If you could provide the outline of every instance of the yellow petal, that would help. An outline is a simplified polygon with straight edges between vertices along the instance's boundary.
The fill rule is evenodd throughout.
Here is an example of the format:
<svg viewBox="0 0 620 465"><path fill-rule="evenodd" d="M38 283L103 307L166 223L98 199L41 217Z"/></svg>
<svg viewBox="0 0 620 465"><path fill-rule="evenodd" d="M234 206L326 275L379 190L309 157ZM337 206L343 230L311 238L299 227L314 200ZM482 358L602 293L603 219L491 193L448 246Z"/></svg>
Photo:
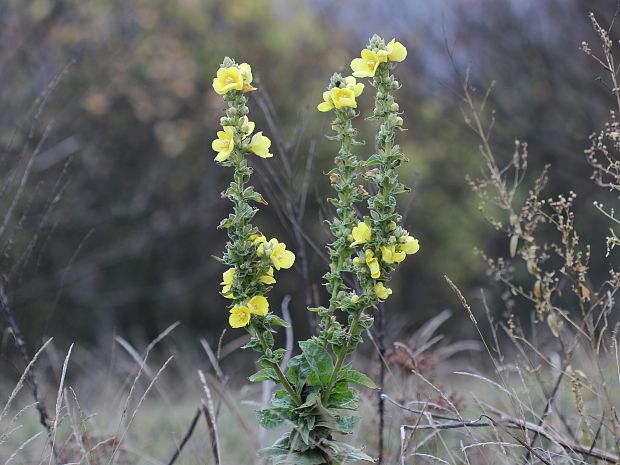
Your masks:
<svg viewBox="0 0 620 465"><path fill-rule="evenodd" d="M236 306L231 309L229 319L229 323L232 328L238 328L245 327L249 323L251 316L249 309L245 306Z"/></svg>
<svg viewBox="0 0 620 465"><path fill-rule="evenodd" d="M235 268L229 268L227 271L223 272L222 277L222 285L230 285L233 283L236 272Z"/></svg>
<svg viewBox="0 0 620 465"><path fill-rule="evenodd" d="M326 112L331 110L335 107L334 106L331 102L321 102L317 107L318 110L322 112Z"/></svg>
<svg viewBox="0 0 620 465"><path fill-rule="evenodd" d="M278 243L273 250L270 257L274 266L277 270L290 268L294 264L295 256L293 252L286 250L286 245L283 243Z"/></svg>
<svg viewBox="0 0 620 465"><path fill-rule="evenodd" d="M365 61L361 58L354 58L351 63L350 66L353 72L353 76L360 78L365 77L370 77L374 76L374 72L371 72Z"/></svg>
<svg viewBox="0 0 620 465"><path fill-rule="evenodd" d="M380 247L381 253L381 257L382 261L388 264L390 264L394 263L394 248L389 246L382 246Z"/></svg>
<svg viewBox="0 0 620 465"><path fill-rule="evenodd" d="M263 316L267 315L269 307L268 301L263 295L258 295L253 297L248 301L247 306L249 312L256 315Z"/></svg>
<svg viewBox="0 0 620 465"><path fill-rule="evenodd" d="M378 282L373 286L373 290L375 294L379 299L384 300L390 295L392 294L392 290L390 288L386 288L382 282Z"/></svg>
<svg viewBox="0 0 620 465"><path fill-rule="evenodd" d="M247 63L242 63L239 65L239 69L245 83L251 83L253 79L251 68L249 64Z"/></svg>
<svg viewBox="0 0 620 465"><path fill-rule="evenodd" d="M271 145L271 140L267 137L262 134L262 132L257 132L252 138L250 144L250 150L258 156L264 158L269 158L274 155L268 152Z"/></svg>
<svg viewBox="0 0 620 465"><path fill-rule="evenodd" d="M356 108L357 104L355 98L354 91L350 89L346 88L333 88L331 91L331 98L335 108L339 109L345 107Z"/></svg>
<svg viewBox="0 0 620 465"><path fill-rule="evenodd" d="M376 279L380 277L380 266L376 258L371 258L373 259L367 260L367 265L369 269L372 279Z"/></svg>
<svg viewBox="0 0 620 465"><path fill-rule="evenodd" d="M401 251L407 254L414 254L418 252L420 248L419 241L413 237L411 236L407 236L404 243L399 246L400 251Z"/></svg>
<svg viewBox="0 0 620 465"><path fill-rule="evenodd" d="M388 56L388 60L396 62L402 62L406 58L407 54L407 49L403 44L392 39L387 46Z"/></svg>
<svg viewBox="0 0 620 465"><path fill-rule="evenodd" d="M364 84L362 83L356 83L354 87L354 93L355 97L358 97L363 92L364 88Z"/></svg>
<svg viewBox="0 0 620 465"><path fill-rule="evenodd" d="M233 90L242 90L243 86L243 78L239 69L235 67L229 67L227 68L219 68L212 84L215 91L221 95Z"/></svg>
<svg viewBox="0 0 620 465"><path fill-rule="evenodd" d="M351 245L353 246L365 243L371 239L372 235L371 229L369 227L365 222L360 222L358 225L352 228L352 235L355 241Z"/></svg>

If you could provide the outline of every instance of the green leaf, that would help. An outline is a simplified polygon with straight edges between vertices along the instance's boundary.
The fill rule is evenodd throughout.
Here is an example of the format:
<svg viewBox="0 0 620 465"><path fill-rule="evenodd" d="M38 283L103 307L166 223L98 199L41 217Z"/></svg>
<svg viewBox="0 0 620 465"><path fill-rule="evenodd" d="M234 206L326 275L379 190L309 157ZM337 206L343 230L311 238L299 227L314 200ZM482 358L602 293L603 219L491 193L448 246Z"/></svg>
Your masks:
<svg viewBox="0 0 620 465"><path fill-rule="evenodd" d="M265 381L269 380L277 382L278 378L274 369L272 368L263 368L256 373L249 377L249 382L258 382Z"/></svg>
<svg viewBox="0 0 620 465"><path fill-rule="evenodd" d="M345 434L349 434L353 433L359 422L359 417L349 416L335 416L335 429L340 432Z"/></svg>
<svg viewBox="0 0 620 465"><path fill-rule="evenodd" d="M345 462L365 461L374 463L376 459L374 459L357 448L348 444L337 441L324 440L322 445L327 448L330 453L340 461Z"/></svg>
<svg viewBox="0 0 620 465"><path fill-rule="evenodd" d="M317 377L322 386L326 386L329 382L334 368L333 361L327 350L317 343L313 341L301 341L299 344L303 354L308 363Z"/></svg>
<svg viewBox="0 0 620 465"><path fill-rule="evenodd" d="M280 389L273 394L271 402L274 407L278 407L287 409L291 409L295 407L295 404L293 400L286 390Z"/></svg>
<svg viewBox="0 0 620 465"><path fill-rule="evenodd" d="M309 450L302 453L294 452L279 448L273 447L265 448L259 451L259 456L270 459L274 465L282 464L299 465L318 465L325 464L326 462L321 453L315 450Z"/></svg>
<svg viewBox="0 0 620 465"><path fill-rule="evenodd" d="M281 412L273 409L264 409L262 410L257 410L255 413L258 422L263 428L270 429L274 429L282 425L286 419Z"/></svg>
<svg viewBox="0 0 620 465"><path fill-rule="evenodd" d="M264 323L287 328L291 325L284 320L276 315L272 314L268 314L265 318L265 322Z"/></svg>
<svg viewBox="0 0 620 465"><path fill-rule="evenodd" d="M354 410L358 409L358 399L359 395L353 390L347 387L345 383L338 383L332 392L329 398L325 404L326 408Z"/></svg>
<svg viewBox="0 0 620 465"><path fill-rule="evenodd" d="M373 380L366 375L360 372L353 370L342 370L338 376L338 381L344 380L352 384L372 389L378 389L377 385L375 384Z"/></svg>
<svg viewBox="0 0 620 465"><path fill-rule="evenodd" d="M302 355L298 355L291 358L288 363L288 369L286 375L290 382L296 387L296 391L300 393L308 377L312 370L306 359Z"/></svg>

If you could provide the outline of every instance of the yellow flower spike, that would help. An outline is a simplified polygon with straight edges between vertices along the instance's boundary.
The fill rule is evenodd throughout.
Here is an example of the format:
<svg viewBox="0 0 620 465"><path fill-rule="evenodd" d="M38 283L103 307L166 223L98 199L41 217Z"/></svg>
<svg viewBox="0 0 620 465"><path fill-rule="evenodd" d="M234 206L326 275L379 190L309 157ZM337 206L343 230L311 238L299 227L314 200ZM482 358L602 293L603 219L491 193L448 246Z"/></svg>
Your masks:
<svg viewBox="0 0 620 465"><path fill-rule="evenodd" d="M403 44L392 39L386 46L387 55L388 61L398 62L402 62L407 56L407 49Z"/></svg>
<svg viewBox="0 0 620 465"><path fill-rule="evenodd" d="M323 99L324 101L320 103L317 107L318 110L322 112L326 112L331 110L335 107L331 99L331 93L328 89L327 91L323 92Z"/></svg>
<svg viewBox="0 0 620 465"><path fill-rule="evenodd" d="M250 149L253 153L262 158L269 158L274 155L268 152L271 145L271 140L267 137L262 134L262 132L257 132L252 138L250 142Z"/></svg>
<svg viewBox="0 0 620 465"><path fill-rule="evenodd" d="M234 130L233 126L224 126L222 131L218 131L217 134L218 138L212 142L212 149L218 153L216 157L215 156L215 161L221 162L227 160L232 152L234 148Z"/></svg>
<svg viewBox="0 0 620 465"><path fill-rule="evenodd" d="M392 294L392 290L390 288L386 288L382 282L377 282L373 287L373 291L374 293L379 299L384 300L388 298L388 296Z"/></svg>
<svg viewBox="0 0 620 465"><path fill-rule="evenodd" d="M262 295L258 295L251 298L247 303L247 307L250 313L260 316L266 316L268 312L269 308L269 304L266 298Z"/></svg>
<svg viewBox="0 0 620 465"><path fill-rule="evenodd" d="M378 261L373 252L369 250L366 251L366 256L365 260L370 272L371 277L374 279L380 278L380 266Z"/></svg>
<svg viewBox="0 0 620 465"><path fill-rule="evenodd" d="M218 95L223 95L233 90L241 91L243 89L244 85L242 73L239 68L232 66L234 67L223 68L219 68L212 84L213 88Z"/></svg>
<svg viewBox="0 0 620 465"><path fill-rule="evenodd" d="M420 249L419 241L411 236L407 236L404 243L399 245L399 249L403 252L408 255L417 253Z"/></svg>
<svg viewBox="0 0 620 465"><path fill-rule="evenodd" d="M274 271L273 267L269 267L267 273L259 277L259 281L265 284L274 284L277 282L276 281L273 275L274 275Z"/></svg>
<svg viewBox="0 0 620 465"><path fill-rule="evenodd" d="M358 78L367 77L374 77L376 70L380 63L386 61L387 56L380 56L375 52L367 49L361 50L361 58L357 58L353 59L350 65L353 72L353 76Z"/></svg>
<svg viewBox="0 0 620 465"><path fill-rule="evenodd" d="M354 241L350 246L354 246L368 242L372 238L372 233L370 227L364 222L360 222L358 225L352 228L352 234Z"/></svg>
<svg viewBox="0 0 620 465"><path fill-rule="evenodd" d="M293 252L286 250L286 243L278 243L276 239L272 239L270 242L270 245L274 245L273 250L270 255L270 258L276 270L285 269L291 268L295 260L295 256Z"/></svg>
<svg viewBox="0 0 620 465"><path fill-rule="evenodd" d="M240 328L245 327L249 323L251 316L249 309L245 306L235 306L230 310L229 323L232 328Z"/></svg>

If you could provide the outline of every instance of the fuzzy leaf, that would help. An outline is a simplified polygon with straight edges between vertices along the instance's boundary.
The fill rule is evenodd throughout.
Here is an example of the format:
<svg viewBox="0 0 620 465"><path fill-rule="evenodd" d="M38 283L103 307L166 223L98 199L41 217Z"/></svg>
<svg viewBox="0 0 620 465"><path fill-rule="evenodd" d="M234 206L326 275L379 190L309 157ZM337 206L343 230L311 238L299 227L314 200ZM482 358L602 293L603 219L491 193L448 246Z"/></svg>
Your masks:
<svg viewBox="0 0 620 465"><path fill-rule="evenodd" d="M277 376L274 369L269 367L270 368L264 368L260 370L256 373L249 377L249 382L258 382L265 381L269 380L277 382L278 380Z"/></svg>
<svg viewBox="0 0 620 465"><path fill-rule="evenodd" d="M327 350L314 341L301 341L299 344L303 354L313 371L316 375L320 384L324 386L328 384L334 368L333 361Z"/></svg>
<svg viewBox="0 0 620 465"><path fill-rule="evenodd" d="M271 409L264 409L262 410L257 410L255 413L258 422L263 428L270 429L274 429L280 426L284 423L285 419L281 413L275 410Z"/></svg>
<svg viewBox="0 0 620 465"><path fill-rule="evenodd" d="M342 370L338 377L338 380L345 380L352 384L372 389L378 389L377 385L375 384L373 380L366 375L360 372L353 370Z"/></svg>

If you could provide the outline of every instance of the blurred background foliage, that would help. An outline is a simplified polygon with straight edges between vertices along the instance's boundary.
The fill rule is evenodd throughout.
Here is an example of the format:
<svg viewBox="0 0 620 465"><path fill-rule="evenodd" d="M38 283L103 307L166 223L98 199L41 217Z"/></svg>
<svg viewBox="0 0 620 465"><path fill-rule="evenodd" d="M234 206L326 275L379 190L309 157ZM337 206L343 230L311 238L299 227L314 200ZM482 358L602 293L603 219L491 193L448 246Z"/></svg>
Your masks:
<svg viewBox="0 0 620 465"><path fill-rule="evenodd" d="M219 197L231 173L215 164L210 148L224 105L211 89L211 80L224 55L251 63L260 89L252 101L251 114L259 130L282 142L271 161L256 160L258 190L266 193L272 208L263 208L257 219L266 235L281 238L297 253L296 229L276 212L301 203L298 194L308 185L301 226L307 238L307 274L300 260L292 271L280 274L279 284L269 295L274 308L289 293L298 336L309 332L305 307L325 299L320 281L327 267L319 248L330 238L321 219L331 214L324 199L332 193L326 175L337 146L322 136L329 130L329 117L314 110L333 71L349 72L348 64L374 32L407 45L410 57L395 71L403 86L398 96L407 129L399 140L412 162L403 167L403 176L414 191L403 200L407 228L421 239L422 252L406 261L393 282L394 294L388 303L390 339L412 329L455 301L443 279L444 273L471 295L490 281L474 248L507 256L509 243L486 226L464 176L481 172L476 140L465 125L460 109L460 82L467 71L481 95L494 79L498 83L487 104L496 111L497 123L493 138L508 159L513 154L515 137L529 142L532 173L551 163L550 195L571 190L578 192L577 225L585 241L593 244L593 266L602 273L608 268L602 239L608 224L592 207L593 199L606 200L589 180L590 170L583 154L589 136L606 116L607 89L595 79L599 69L577 49L582 40L593 41L587 11L610 19L615 8L614 1L544 0L363 1L343 0L106 0L3 0L0 7L0 207L6 220L0 227L0 270L6 277L15 313L32 345L52 334L59 341L104 342L111 333L151 338L176 319L196 335L216 339L227 324L226 300L218 294L223 267L212 257L222 251L226 235L215 227L231 207ZM451 323L452 337L467 335L466 314L456 313ZM367 144L359 154L372 150L372 125L359 119ZM274 135L264 110L272 108L281 129ZM361 112L368 114L371 92L361 98Z"/></svg>

